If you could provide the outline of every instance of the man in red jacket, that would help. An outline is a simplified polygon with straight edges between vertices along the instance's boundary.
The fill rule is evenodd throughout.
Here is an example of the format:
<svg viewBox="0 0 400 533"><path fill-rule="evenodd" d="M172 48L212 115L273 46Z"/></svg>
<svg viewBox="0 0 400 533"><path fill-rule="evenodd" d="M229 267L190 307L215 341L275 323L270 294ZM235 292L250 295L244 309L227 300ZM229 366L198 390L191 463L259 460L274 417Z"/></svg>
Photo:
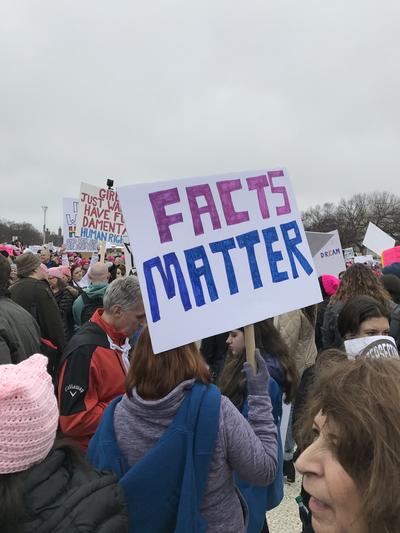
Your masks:
<svg viewBox="0 0 400 533"><path fill-rule="evenodd" d="M63 434L70 437L85 450L107 405L117 396L125 392L125 379L129 364L130 347L129 339L138 328L146 319L139 284L135 275L115 280L108 286L103 299L103 308L96 311L90 320L80 328L67 345L61 361L58 388L58 393L60 412L60 426Z"/></svg>

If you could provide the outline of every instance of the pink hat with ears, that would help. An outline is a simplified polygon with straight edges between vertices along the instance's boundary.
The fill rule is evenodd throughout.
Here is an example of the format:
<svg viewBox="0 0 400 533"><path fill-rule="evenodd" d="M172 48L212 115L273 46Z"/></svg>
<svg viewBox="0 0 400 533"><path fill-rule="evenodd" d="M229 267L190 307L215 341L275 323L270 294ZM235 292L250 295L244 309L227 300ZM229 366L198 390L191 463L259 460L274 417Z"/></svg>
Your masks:
<svg viewBox="0 0 400 533"><path fill-rule="evenodd" d="M51 450L55 439L59 415L52 379L47 372L47 358L40 354L35 354L18 364L0 364L0 474L9 474L26 470L35 464L43 461Z"/></svg>
<svg viewBox="0 0 400 533"><path fill-rule="evenodd" d="M113 263L115 259L116 258L112 255L108 255L107 257L107 261L111 262Z"/></svg>

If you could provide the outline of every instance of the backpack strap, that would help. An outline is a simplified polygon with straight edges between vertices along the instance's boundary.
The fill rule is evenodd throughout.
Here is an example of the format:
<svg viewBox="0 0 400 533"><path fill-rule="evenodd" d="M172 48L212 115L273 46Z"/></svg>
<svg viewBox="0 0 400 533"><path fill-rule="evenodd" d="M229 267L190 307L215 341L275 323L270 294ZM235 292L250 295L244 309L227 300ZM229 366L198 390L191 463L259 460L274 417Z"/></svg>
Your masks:
<svg viewBox="0 0 400 533"><path fill-rule="evenodd" d="M193 387L187 394L170 427L175 426L185 427L194 437L194 446L193 455L196 486L196 497L198 506L200 506L203 499L205 489L208 477L209 470L215 447L219 426L221 394L219 389L213 384L207 386L200 383L196 383Z"/></svg>
<svg viewBox="0 0 400 533"><path fill-rule="evenodd" d="M89 304L91 299L90 298L86 292L86 291L83 290L81 293L82 301L83 299L83 304L85 305Z"/></svg>
<svg viewBox="0 0 400 533"><path fill-rule="evenodd" d="M196 427L194 449L194 464L195 470L198 506L200 507L203 499L209 472L211 461L214 453L219 426L221 395L220 390L212 384L207 387L203 386L206 390L202 397L201 409L199 409Z"/></svg>

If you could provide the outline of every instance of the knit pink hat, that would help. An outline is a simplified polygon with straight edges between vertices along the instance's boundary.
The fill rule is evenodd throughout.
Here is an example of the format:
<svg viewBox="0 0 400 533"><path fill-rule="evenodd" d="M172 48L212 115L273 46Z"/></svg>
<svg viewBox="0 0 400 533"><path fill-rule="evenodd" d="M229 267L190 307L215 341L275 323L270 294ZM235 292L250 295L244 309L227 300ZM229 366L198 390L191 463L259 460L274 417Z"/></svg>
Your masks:
<svg viewBox="0 0 400 533"><path fill-rule="evenodd" d="M331 296L335 293L338 288L340 284L340 280L336 277L335 276L326 274L327 275L322 275L321 279L323 287L327 295Z"/></svg>
<svg viewBox="0 0 400 533"><path fill-rule="evenodd" d="M60 267L53 267L48 269L48 276L51 277L61 279L63 279L63 273Z"/></svg>
<svg viewBox="0 0 400 533"><path fill-rule="evenodd" d="M70 267L66 266L63 266L59 267L63 275L70 277L71 277L71 271Z"/></svg>
<svg viewBox="0 0 400 533"><path fill-rule="evenodd" d="M58 422L58 407L51 378L46 369L47 363L47 358L41 354L36 354L16 365L10 364L0 365L0 474L6 474L24 471L45 459L54 443Z"/></svg>

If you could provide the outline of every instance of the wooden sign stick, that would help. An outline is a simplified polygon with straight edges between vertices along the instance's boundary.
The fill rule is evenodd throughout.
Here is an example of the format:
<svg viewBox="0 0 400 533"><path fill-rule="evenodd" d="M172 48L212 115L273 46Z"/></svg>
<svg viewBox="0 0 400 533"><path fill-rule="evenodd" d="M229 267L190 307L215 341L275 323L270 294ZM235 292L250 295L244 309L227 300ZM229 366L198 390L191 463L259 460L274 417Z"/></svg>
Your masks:
<svg viewBox="0 0 400 533"><path fill-rule="evenodd" d="M106 242L104 241L102 241L100 245L100 263L104 263L105 261L106 246Z"/></svg>
<svg viewBox="0 0 400 533"><path fill-rule="evenodd" d="M253 324L244 327L245 343L246 355L246 359L251 365L253 369L254 373L257 373L257 368L255 356L255 341L254 328Z"/></svg>

